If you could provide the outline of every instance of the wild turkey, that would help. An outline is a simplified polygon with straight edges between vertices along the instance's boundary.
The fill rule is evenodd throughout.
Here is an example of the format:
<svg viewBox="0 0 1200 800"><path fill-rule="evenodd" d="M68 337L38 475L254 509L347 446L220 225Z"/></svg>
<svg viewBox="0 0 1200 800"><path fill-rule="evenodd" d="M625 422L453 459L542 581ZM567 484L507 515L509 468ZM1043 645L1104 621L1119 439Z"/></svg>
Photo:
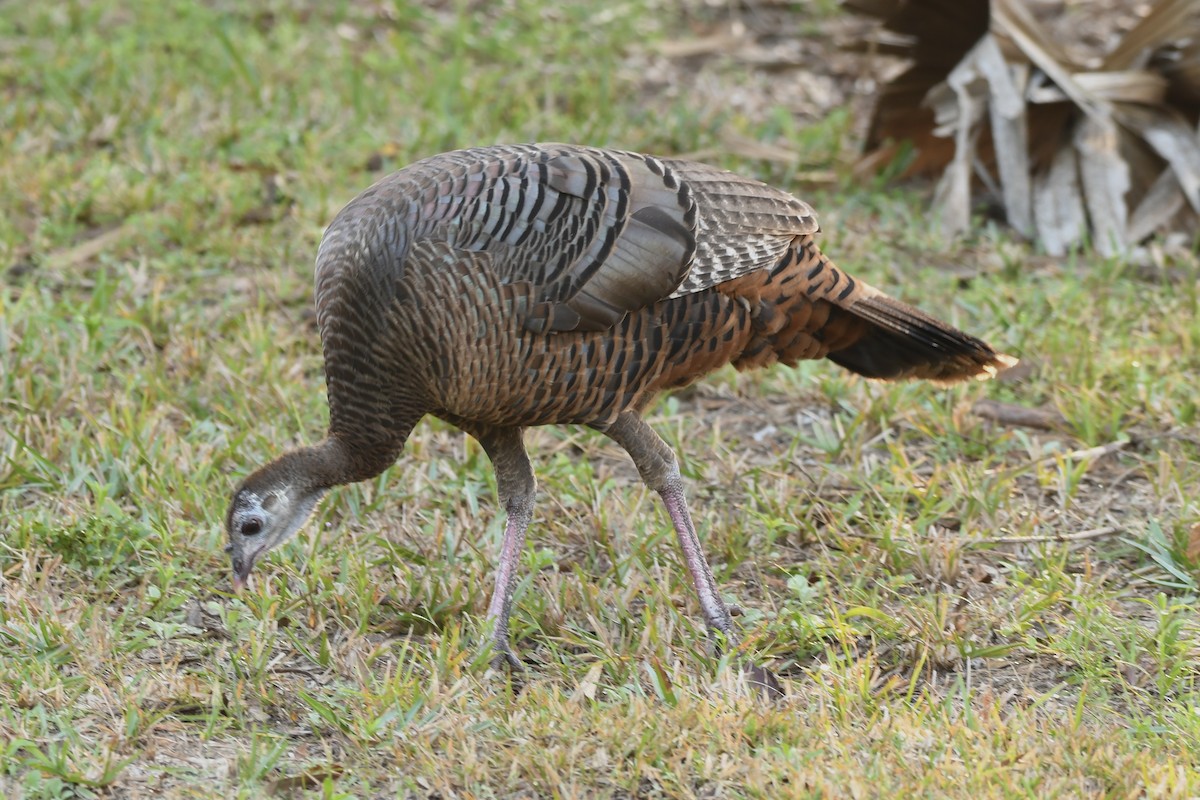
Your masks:
<svg viewBox="0 0 1200 800"><path fill-rule="evenodd" d="M328 227L317 255L315 299L323 345L330 416L329 434L319 444L286 453L247 477L235 492L227 517L234 586L240 590L258 557L296 533L329 487L374 477L394 462L418 420L430 413L478 438L493 463L507 521L491 605L494 662L521 668L509 645L508 625L515 574L534 503L535 479L522 439L528 426L565 423L587 424L626 449L647 485L660 495L675 527L708 627L734 641L733 628L690 517L674 452L640 417L654 396L731 362L739 369L825 357L869 379L922 378L942 382L992 375L1015 360L848 275L825 258L813 240L819 225L809 205L779 190L704 164L580 146L542 144L475 148L429 157L382 179L347 205Z"/></svg>

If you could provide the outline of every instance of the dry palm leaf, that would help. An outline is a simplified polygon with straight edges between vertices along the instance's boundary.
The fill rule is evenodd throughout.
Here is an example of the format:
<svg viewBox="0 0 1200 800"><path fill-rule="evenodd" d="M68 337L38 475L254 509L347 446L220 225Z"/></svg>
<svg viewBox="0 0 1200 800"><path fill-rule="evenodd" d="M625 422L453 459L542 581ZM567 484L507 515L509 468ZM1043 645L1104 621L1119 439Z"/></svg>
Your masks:
<svg viewBox="0 0 1200 800"><path fill-rule="evenodd" d="M1200 219L1200 5L1193 0L1158 0L1105 55L1083 58L1071 55L1061 37L1048 34L1047 20L1038 18L1022 0L843 0L846 7L884 20L881 28L855 48L909 58L911 66L882 89L868 129L864 167L875 167L890 160L905 140L917 151L906 174L941 174L934 203L947 233L961 233L969 226L972 191L981 185L999 195L1008 223L1025 237L1038 239L1049 254L1060 255L1088 240L1103 254L1123 253L1151 234L1179 222L1183 211L1191 224Z"/></svg>

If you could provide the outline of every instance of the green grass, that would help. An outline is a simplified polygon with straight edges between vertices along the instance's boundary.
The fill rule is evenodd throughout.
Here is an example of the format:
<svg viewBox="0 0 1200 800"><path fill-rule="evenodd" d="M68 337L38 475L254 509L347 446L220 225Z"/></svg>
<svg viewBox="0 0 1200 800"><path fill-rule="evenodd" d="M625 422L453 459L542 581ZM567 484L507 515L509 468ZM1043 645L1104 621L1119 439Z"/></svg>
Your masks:
<svg viewBox="0 0 1200 800"><path fill-rule="evenodd" d="M924 194L851 180L850 115L802 127L783 109L759 119L715 106L703 92L661 92L643 81L648 54L681 12L669 3L389 3L126 3L99 1L0 6L0 793L7 797L359 797L1186 796L1200 793L1200 626L1196 621L1199 485L1197 271L1184 259L1174 280L1148 278L1128 263L1083 257L1051 263L989 228L962 246L932 233ZM311 312L311 262L322 230L338 207L387 169L447 148L502 141L569 140L669 153L716 149L727 131L796 146L801 162L845 175L836 187L804 195L821 209L827 252L860 275L1024 357L1033 367L1019 380L945 388L865 383L821 362L746 376L724 371L660 403L651 421L681 453L698 525L725 593L740 604L747 646L785 678L789 698L773 707L741 693L726 668L704 652L702 624L665 515L619 450L581 428L541 429L529 438L542 490L518 589L512 634L532 673L523 689L486 674L477 652L501 533L490 466L480 447L440 422L423 423L396 465L376 480L334 491L302 535L260 566L252 592L231 598L221 524L231 486L281 448L320 437L326 416L318 340ZM981 397L1062 411L1070 431L1052 433L991 424L969 412ZM786 186L793 176L778 164L717 159ZM818 26L833 10L823 1L796 12ZM963 279L935 266L997 267ZM1099 458L1087 451L1125 438L1128 446Z"/></svg>

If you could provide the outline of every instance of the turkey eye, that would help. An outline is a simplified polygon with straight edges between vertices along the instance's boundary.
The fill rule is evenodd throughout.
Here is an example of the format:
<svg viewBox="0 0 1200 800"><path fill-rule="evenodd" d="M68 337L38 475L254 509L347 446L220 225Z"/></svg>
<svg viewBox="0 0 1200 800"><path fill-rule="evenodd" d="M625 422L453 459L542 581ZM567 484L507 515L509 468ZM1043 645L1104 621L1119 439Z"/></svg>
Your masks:
<svg viewBox="0 0 1200 800"><path fill-rule="evenodd" d="M256 518L252 518L245 521L241 527L241 534L244 536L252 536L260 533L263 528L262 520Z"/></svg>

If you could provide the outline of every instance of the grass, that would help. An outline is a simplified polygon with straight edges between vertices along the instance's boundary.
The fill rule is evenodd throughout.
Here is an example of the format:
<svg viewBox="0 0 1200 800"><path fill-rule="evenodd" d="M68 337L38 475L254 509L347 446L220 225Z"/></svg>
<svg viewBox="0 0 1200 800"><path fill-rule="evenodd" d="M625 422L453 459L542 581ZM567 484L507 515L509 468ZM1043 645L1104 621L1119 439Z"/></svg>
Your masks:
<svg viewBox="0 0 1200 800"><path fill-rule="evenodd" d="M677 10L668 4L396 3L123 3L98 1L4 6L0 13L0 788L5 797L369 797L1188 796L1200 793L1197 592L1197 272L1186 258L1160 277L1088 256L1053 264L989 227L963 246L938 239L925 218L923 194L850 179L850 115L801 126L779 108L761 119L723 109L700 90L659 93L645 79L654 41L670 34ZM423 423L396 465L377 479L333 492L302 536L261 565L252 592L231 598L220 526L237 478L286 446L319 438L326 415L311 297L311 263L322 229L339 206L386 170L449 147L513 140L571 140L662 152L720 149L724 131L791 142L804 162L845 175L833 188L800 191L821 209L827 252L857 273L1024 357L1032 367L1018 380L953 388L866 383L821 362L745 376L726 370L660 403L651 421L681 453L700 530L724 591L741 605L746 644L787 680L788 699L774 706L746 696L704 650L702 625L666 519L621 452L583 429L540 429L530 438L542 491L517 594L512 633L533 674L523 689L486 674L477 652L501 530L490 467L480 447L440 422ZM969 412L981 397L1062 411L1070 430L1052 433L993 424ZM780 165L723 157L722 164L791 185ZM935 267L945 262L979 270L967 278ZM824 1L802 13L835 14Z"/></svg>

